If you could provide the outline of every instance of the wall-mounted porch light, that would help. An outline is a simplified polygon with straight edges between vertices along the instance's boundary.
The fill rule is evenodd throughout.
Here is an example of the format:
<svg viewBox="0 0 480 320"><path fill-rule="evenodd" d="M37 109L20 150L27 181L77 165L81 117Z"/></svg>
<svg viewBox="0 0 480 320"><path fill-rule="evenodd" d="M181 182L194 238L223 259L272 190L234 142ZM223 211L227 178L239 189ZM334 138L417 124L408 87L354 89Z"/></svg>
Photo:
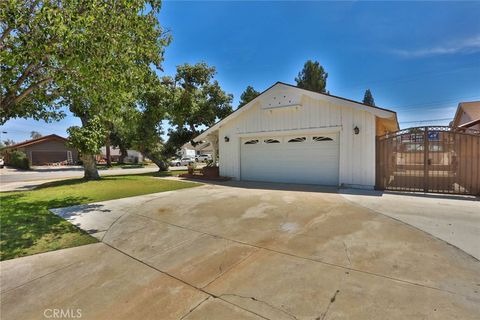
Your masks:
<svg viewBox="0 0 480 320"><path fill-rule="evenodd" d="M224 139L225 142L229 142L229 137L227 136L225 136Z"/></svg>
<svg viewBox="0 0 480 320"><path fill-rule="evenodd" d="M360 130L357 125L356 127L355 125L354 132L357 136L358 135Z"/></svg>

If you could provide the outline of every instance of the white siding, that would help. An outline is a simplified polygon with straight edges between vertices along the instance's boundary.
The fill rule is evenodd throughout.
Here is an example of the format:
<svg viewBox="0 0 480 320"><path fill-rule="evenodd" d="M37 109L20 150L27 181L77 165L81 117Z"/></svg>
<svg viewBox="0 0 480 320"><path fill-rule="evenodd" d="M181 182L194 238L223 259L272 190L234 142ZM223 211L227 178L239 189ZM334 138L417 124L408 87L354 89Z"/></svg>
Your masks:
<svg viewBox="0 0 480 320"><path fill-rule="evenodd" d="M319 100L303 95L299 105L289 107L264 109L265 103L260 99L248 110L222 125L219 129L219 154L220 174L238 179L240 178L240 140L242 135L274 131L303 130L317 130L336 132L340 132L340 158L339 162L340 171L339 180L340 185L349 185L373 187L375 182L375 115L367 111L357 109L349 104L342 105L341 99L338 104L325 100ZM356 136L352 130L357 125L361 132ZM284 89L277 94L283 95L289 95L288 89ZM229 137L229 142L224 141L225 136Z"/></svg>

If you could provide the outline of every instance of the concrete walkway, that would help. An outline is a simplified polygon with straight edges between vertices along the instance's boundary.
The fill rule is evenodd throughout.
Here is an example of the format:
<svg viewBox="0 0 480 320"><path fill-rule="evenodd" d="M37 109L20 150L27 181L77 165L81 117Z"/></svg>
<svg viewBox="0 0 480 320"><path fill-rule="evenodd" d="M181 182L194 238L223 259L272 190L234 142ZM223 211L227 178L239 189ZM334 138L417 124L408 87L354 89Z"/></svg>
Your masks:
<svg viewBox="0 0 480 320"><path fill-rule="evenodd" d="M311 187L245 183L229 183L222 185L207 185L195 188L94 204L87 208L79 207L57 212L101 239L102 243L1 262L2 302L2 319L39 319L48 308L81 309L83 319L385 319L477 319L480 312L480 262L462 251L422 231L348 200L334 190Z"/></svg>

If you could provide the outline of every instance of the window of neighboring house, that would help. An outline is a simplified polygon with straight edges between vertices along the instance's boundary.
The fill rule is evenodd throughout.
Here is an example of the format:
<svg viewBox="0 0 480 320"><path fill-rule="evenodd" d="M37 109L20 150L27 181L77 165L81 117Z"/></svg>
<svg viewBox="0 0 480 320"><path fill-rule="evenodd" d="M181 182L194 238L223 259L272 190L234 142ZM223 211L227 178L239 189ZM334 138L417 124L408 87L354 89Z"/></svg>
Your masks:
<svg viewBox="0 0 480 320"><path fill-rule="evenodd" d="M288 139L288 143L297 142L304 142L306 141L306 137L296 137L298 138L293 138L289 140Z"/></svg>
<svg viewBox="0 0 480 320"><path fill-rule="evenodd" d="M280 143L280 141L276 139L265 139L264 142L268 144L276 143Z"/></svg>
<svg viewBox="0 0 480 320"><path fill-rule="evenodd" d="M328 137L319 136L315 136L311 139L314 141L320 142L321 141L333 141L333 139Z"/></svg>
<svg viewBox="0 0 480 320"><path fill-rule="evenodd" d="M244 144L248 145L255 144L256 144L260 141L257 139L252 139L254 140L249 140L244 143Z"/></svg>

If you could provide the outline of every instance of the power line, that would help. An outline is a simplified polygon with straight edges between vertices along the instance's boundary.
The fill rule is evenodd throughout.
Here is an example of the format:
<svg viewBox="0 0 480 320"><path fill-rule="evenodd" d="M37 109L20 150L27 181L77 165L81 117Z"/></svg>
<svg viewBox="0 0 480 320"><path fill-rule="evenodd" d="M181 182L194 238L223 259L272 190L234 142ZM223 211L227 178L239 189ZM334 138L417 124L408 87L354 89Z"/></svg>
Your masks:
<svg viewBox="0 0 480 320"><path fill-rule="evenodd" d="M436 76L441 75L457 72L470 69L469 67L474 66L480 68L480 64L476 63L467 64L463 65L456 69L450 69L443 71L430 71L414 73L408 74L409 75L394 78L380 79L372 81L368 83L364 82L364 83L355 84L350 86L343 86L345 87L340 86L341 89L352 89L362 87L369 87L375 84L381 83L382 84L389 83L393 83L406 82L419 79L419 76L432 75Z"/></svg>
<svg viewBox="0 0 480 320"><path fill-rule="evenodd" d="M471 96L466 96L455 98L439 100L417 104L413 104L395 107L398 109L407 110L413 109L418 107L431 106L437 105L441 103L450 102L460 102L464 99L469 99L473 98L480 99L480 95L475 95Z"/></svg>
<svg viewBox="0 0 480 320"><path fill-rule="evenodd" d="M417 123L434 122L445 121L452 120L452 118L443 118L441 119L431 119L423 120L407 121L401 121L398 123Z"/></svg>

